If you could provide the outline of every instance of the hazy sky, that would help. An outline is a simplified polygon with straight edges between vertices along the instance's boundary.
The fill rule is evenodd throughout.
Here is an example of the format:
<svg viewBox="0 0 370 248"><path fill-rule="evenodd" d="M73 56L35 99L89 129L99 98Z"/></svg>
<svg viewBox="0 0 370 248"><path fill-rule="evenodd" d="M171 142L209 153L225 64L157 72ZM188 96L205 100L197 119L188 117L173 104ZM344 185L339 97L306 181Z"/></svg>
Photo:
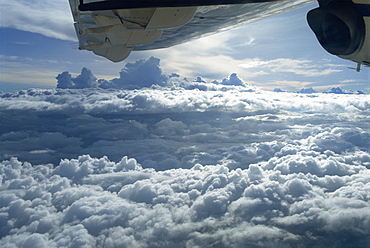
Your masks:
<svg viewBox="0 0 370 248"><path fill-rule="evenodd" d="M160 58L163 71L168 74L175 73L192 80L200 74L206 81L219 80L232 73L237 73L245 82L271 90L277 87L286 90L298 90L302 88L312 87L320 92L332 87L339 87L346 89L369 91L369 68L365 69L359 73L346 67L355 67L354 63L340 59L326 53L320 46L306 23L306 13L317 5L312 5L301 9L263 20L232 30L170 48L153 51L139 52L133 52L128 59L120 63L115 64L90 52L84 51L79 51L67 0L48 1L42 0L30 2L22 0L6 1L1 4L1 81L0 90L9 91L34 87L49 88L54 88L56 84L55 76L64 71L68 71L73 74L80 72L83 67L89 68L97 78L110 79L118 76L119 72L127 62L133 62L139 59L148 59L151 55Z"/></svg>

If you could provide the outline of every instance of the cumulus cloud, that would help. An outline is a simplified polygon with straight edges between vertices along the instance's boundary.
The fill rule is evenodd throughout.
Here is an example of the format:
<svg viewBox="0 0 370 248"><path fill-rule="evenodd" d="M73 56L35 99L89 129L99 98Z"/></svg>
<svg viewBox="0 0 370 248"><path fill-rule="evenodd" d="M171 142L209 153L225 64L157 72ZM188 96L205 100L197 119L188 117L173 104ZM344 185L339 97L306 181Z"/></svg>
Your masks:
<svg viewBox="0 0 370 248"><path fill-rule="evenodd" d="M236 73L232 73L228 78L224 78L221 82L221 84L226 85L243 86L247 85L238 77Z"/></svg>
<svg viewBox="0 0 370 248"><path fill-rule="evenodd" d="M192 83L174 74L166 77L167 87L147 86L145 79L140 79L140 89L102 89L96 86L99 82L88 69L83 69L80 75L74 77L67 72L58 76L59 85L70 85L72 89L32 90L0 94L0 181L0 247L297 247L365 247L370 242L369 223L370 158L369 99L367 95L346 94L267 92L241 85L243 81L234 74L225 79L225 84L208 83L199 76ZM127 65L121 74L125 85L136 85L129 80L131 75L138 75L142 66L157 69L159 61L154 58L148 64L144 61ZM161 82L163 74L160 70L148 70L157 78Z"/></svg>
<svg viewBox="0 0 370 248"><path fill-rule="evenodd" d="M298 160L288 155L256 164L251 164L248 169L231 170L223 165L208 165L195 164L191 169L174 169L161 172L150 169L144 169L133 159L124 158L116 164L105 157L99 159L88 156L81 156L76 159L64 160L54 169L50 166L23 163L14 158L0 163L2 177L1 246L14 245L20 247L34 246L41 247L168 247L172 246L183 247L230 247L251 246L256 247L323 246L350 247L365 247L369 241L369 167L370 157L359 151L352 153L344 164L340 155L330 154L316 154L299 150ZM327 167L342 167L341 171L335 169L326 174Z"/></svg>
<svg viewBox="0 0 370 248"><path fill-rule="evenodd" d="M127 89L156 88L160 87L181 88L189 90L198 89L203 91L216 90L222 90L235 89L234 86L244 87L243 91L255 91L257 88L250 85L239 77L237 73L233 73L219 81L215 80L208 82L198 75L192 82L175 73L168 75L164 74L160 65L160 59L152 56L148 59L142 59L135 62L128 62L120 72L120 77L111 80L101 79L97 79L89 69L83 68L80 75L74 77L67 71L61 73L56 77L57 81L57 88L68 89L96 88L109 89ZM269 83L278 86L295 88L304 87L298 92L307 94L316 93L317 91L311 87L306 87L314 84L313 82L279 80ZM344 94L365 94L361 91L353 92L354 91L343 90L339 87L334 87L325 91L325 93ZM257 60L240 66L244 68L252 68L257 64L262 63L261 61ZM274 61L270 64L277 67L277 63ZM262 62L269 65L270 62ZM287 63L286 67L291 67ZM281 88L274 88L278 90Z"/></svg>
<svg viewBox="0 0 370 248"><path fill-rule="evenodd" d="M68 89L75 89L92 88L97 87L97 83L96 80L97 80L90 70L86 68L82 68L81 74L74 78L72 76L68 71L64 72L60 74L56 77L57 81L57 88Z"/></svg>
<svg viewBox="0 0 370 248"><path fill-rule="evenodd" d="M208 83L199 76L194 81L190 82L186 79L181 79L179 74L173 73L169 75L164 74L160 65L160 59L153 56L146 60L142 59L132 63L131 62L127 63L120 73L120 77L110 80L100 79L98 80L89 69L83 68L80 75L74 77L67 71L60 74L56 77L57 81L57 88L68 89L96 88L109 89L137 89L153 87L166 87L190 89L209 90L219 90L228 86L232 86L249 87L248 91L254 91L253 87L250 86L240 79L236 73L232 73L229 77L222 79L222 82L215 81Z"/></svg>
<svg viewBox="0 0 370 248"><path fill-rule="evenodd" d="M89 69L85 68L82 69L81 74L74 78L72 76L69 72L63 72L56 77L57 81L57 88L68 89L97 88L97 87L105 89L113 88L116 89L134 89L138 88L149 87L153 85L164 86L168 84L169 79L172 76L167 76L163 74L159 64L161 60L151 56L148 60L142 59L132 63L127 63L120 73L120 77L110 80L100 79L98 80Z"/></svg>
<svg viewBox="0 0 370 248"><path fill-rule="evenodd" d="M130 87L138 87L140 88L145 87L149 87L154 84L155 85L161 85L165 84L168 79L165 75L162 74L162 70L159 65L160 61L159 58L151 57L147 60L142 59L132 63L127 63L120 73L120 78L114 79L113 78L112 82L117 88Z"/></svg>

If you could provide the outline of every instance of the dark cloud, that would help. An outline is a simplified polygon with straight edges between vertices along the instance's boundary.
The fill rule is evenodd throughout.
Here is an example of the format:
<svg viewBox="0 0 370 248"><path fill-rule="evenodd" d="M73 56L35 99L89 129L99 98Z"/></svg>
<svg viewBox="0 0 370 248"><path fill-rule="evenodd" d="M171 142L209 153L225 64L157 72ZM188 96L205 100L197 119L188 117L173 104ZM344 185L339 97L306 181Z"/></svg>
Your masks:
<svg viewBox="0 0 370 248"><path fill-rule="evenodd" d="M339 87L334 87L326 91L324 91L324 93L337 94L366 94L366 93L360 90L358 90L355 92L351 90L344 90Z"/></svg>
<svg viewBox="0 0 370 248"><path fill-rule="evenodd" d="M298 92L298 93L302 93L307 94L317 93L317 91L312 88L304 88L299 91ZM274 91L277 92L279 91Z"/></svg>
<svg viewBox="0 0 370 248"><path fill-rule="evenodd" d="M325 93L328 93L341 94L345 94L345 92L339 87L334 87L332 88Z"/></svg>
<svg viewBox="0 0 370 248"><path fill-rule="evenodd" d="M56 77L57 81L57 88L66 89L78 89L89 88L93 88L97 87L97 80L89 69L85 68L83 68L81 72L81 74L74 78L73 79L72 75L67 72L64 72L60 74Z"/></svg>

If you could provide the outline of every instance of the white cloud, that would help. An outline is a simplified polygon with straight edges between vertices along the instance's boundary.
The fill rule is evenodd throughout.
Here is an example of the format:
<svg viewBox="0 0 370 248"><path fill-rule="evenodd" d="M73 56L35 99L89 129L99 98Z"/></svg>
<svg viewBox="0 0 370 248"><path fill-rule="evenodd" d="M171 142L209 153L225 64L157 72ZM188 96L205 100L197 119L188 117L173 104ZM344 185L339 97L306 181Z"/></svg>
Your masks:
<svg viewBox="0 0 370 248"><path fill-rule="evenodd" d="M222 76L227 75L231 72L237 73L246 82L250 81L253 84L264 87L267 89L273 89L279 81L283 81L292 82L290 90L299 90L302 86L310 84L319 85L323 83L317 83L324 77L333 77L343 72L342 68L337 65L328 65L325 60L315 61L309 59L291 58L286 57L274 59L250 58L250 55L242 56L237 56L236 52L228 52L222 47L229 47L228 43L220 44L220 51L198 49L198 47L192 43L180 45L167 50L152 51L150 54L161 58L161 64L166 73L173 72L191 79L198 77L197 72L202 71L202 77L207 81L211 81L216 80ZM203 38L212 42L222 36L227 34L221 33L214 36ZM190 63L184 63L183 58L188 57L191 53ZM270 76L273 75L276 80L272 81Z"/></svg>
<svg viewBox="0 0 370 248"><path fill-rule="evenodd" d="M12 1L7 1L2 3L0 7L1 16L1 27L9 27L31 32L39 33L49 37L66 40L71 40L75 41L77 39L73 25L73 20L68 1L57 0L57 1L36 0L31 2L22 0L16 0Z"/></svg>
<svg viewBox="0 0 370 248"><path fill-rule="evenodd" d="M174 57L169 58L161 54L161 57L164 57L162 64L166 70L175 71L181 75L185 75L193 77L198 76L193 73L201 70L206 75L211 75L204 78L214 79L215 75L227 74L231 71L236 73L246 80L265 75L269 75L282 73L293 76L299 76L307 78L319 77L331 75L343 71L333 67L329 68L318 62L309 60L282 58L270 60L264 60L257 58L251 59L247 58L243 59L237 59L227 55L220 55L208 54L207 56L199 55L195 52L192 58L192 63L188 64L183 63L182 59L185 55L184 52L189 50L187 49L182 49L178 51L172 48L171 53ZM270 83L263 83L269 86ZM169 65L168 61L172 61ZM181 50L183 53L179 54Z"/></svg>
<svg viewBox="0 0 370 248"><path fill-rule="evenodd" d="M316 66L312 65L312 61L304 60L279 59L268 61L263 61L257 58L253 59L245 59L241 65L242 60L235 60L230 57L222 55L217 57L228 61L227 66L218 64L213 67L211 72L206 68L201 69L212 75L217 75L224 71L226 75L228 70L232 70L237 71L226 78L222 79L222 81L212 80L212 84L207 84L207 79L205 80L198 76L194 76L195 80L191 82L187 79L181 79L179 74L173 73L169 75L164 74L160 65L160 59L151 56L148 60L142 59L132 63L127 63L120 73L120 77L109 80L103 79L98 80L89 69L83 68L80 75L74 77L68 72L63 72L57 76L57 88L68 88L72 89L85 88L102 88L107 89L111 88L118 89L135 89L157 85L162 86L181 87L186 89L215 90L220 90L219 85L230 85L248 87L250 91L256 90L248 84L258 85L266 89L282 88L290 90L296 90L317 84L313 81L283 80L274 79L274 81L264 82L257 83L257 82L242 80L240 75L244 75L248 78L267 75L273 71L281 76L284 73L290 73L297 76L303 74L308 77L324 75L320 73L316 74L317 70ZM182 64L182 68L187 68ZM295 63L299 66L291 65ZM322 72L326 75L327 71ZM200 68L203 65L199 64ZM327 89L328 85L324 87Z"/></svg>
<svg viewBox="0 0 370 248"><path fill-rule="evenodd" d="M299 81L279 80L278 80L270 82L267 86L264 84L258 83L256 84L267 90L267 89L272 90L276 88L282 88L285 90L293 90L305 88L310 86L314 84L314 82L306 81ZM327 88L327 87L328 86L324 87Z"/></svg>
<svg viewBox="0 0 370 248"><path fill-rule="evenodd" d="M188 43L168 53L165 67L182 75L196 77L194 71L206 72L205 80L187 81L175 76L164 76L157 59L132 63L122 71L122 76L115 83L134 86L135 90L83 89L31 90L0 94L0 182L0 247L273 247L309 247L318 243L323 247L364 247L370 242L369 223L370 158L369 101L368 95L352 95L277 93L263 91L246 85L247 80L258 75L266 75L272 72L309 77L337 74L337 69L321 69L310 59L242 59L232 56L228 45L230 36L226 35L218 39L210 38L194 43L210 49L203 49ZM15 13L11 9L2 20L2 26L21 28L62 39L74 37L64 18L68 3L37 1L32 4L15 1L2 6L20 11ZM72 88L93 87L98 83L91 72L85 70L80 74L64 82L75 84ZM312 86L312 80L286 79L283 84L302 87ZM50 12L57 16L39 30L37 26L50 16ZM227 76L231 72L236 72L223 80L225 85L205 82ZM184 65L184 52L193 52L191 63ZM19 18L13 24L9 21L11 16ZM214 53L218 46L222 51ZM283 82L277 78L275 84Z"/></svg>
<svg viewBox="0 0 370 248"><path fill-rule="evenodd" d="M83 156L75 160L64 160L56 169L46 166L22 163L15 159L0 163L3 178L1 199L2 233L1 244L23 246L28 244L50 246L121 246L140 247L144 246L161 247L165 244L183 247L190 246L210 246L216 244L223 247L234 247L250 245L261 247L271 246L308 245L315 240L327 246L336 241L339 246L355 245L361 246L368 242L368 212L370 208L367 195L370 175L367 168L356 159L351 164L349 160L341 173L325 173L321 166L342 158L342 154L323 157L323 153L303 153L303 163L293 159L289 162L292 167L284 174L279 168L270 166L277 160L271 158L267 163L251 164L249 169L230 170L222 165L203 166L199 164L190 169L174 169L161 172L141 168L134 160L125 158L119 163L112 162L105 158L99 159ZM290 160L288 155L280 157L281 161ZM318 167L312 166L312 161L316 161ZM368 164L370 157L367 153ZM357 151L353 155L362 153Z"/></svg>
<svg viewBox="0 0 370 248"><path fill-rule="evenodd" d="M268 61L262 61L259 59L249 59L251 60L247 60L246 63L238 65L241 67L247 69L251 68L260 67L265 65L268 64Z"/></svg>
<svg viewBox="0 0 370 248"><path fill-rule="evenodd" d="M342 80L338 82L343 84L347 83L354 83L358 81L354 79L348 79L346 80Z"/></svg>
<svg viewBox="0 0 370 248"><path fill-rule="evenodd" d="M104 89L65 89L20 91L11 93L0 93L0 113L1 117L0 150L0 246L74 247L163 247L167 246L186 247L245 247L291 247L299 245L306 247L318 242L324 246L365 246L369 241L369 220L370 160L369 95L342 95L318 93L310 94L268 92L248 87L194 82L210 88L188 90L179 86L182 81L177 77L167 77L170 87L156 87L131 90Z"/></svg>
<svg viewBox="0 0 370 248"><path fill-rule="evenodd" d="M210 83L208 83L199 76L198 75L194 81L190 82L186 79L180 79L180 75L173 73L169 75L164 74L160 66L160 59L152 57L146 60L142 59L132 63L127 63L124 68L120 72L120 77L109 80L101 79L98 80L89 69L83 68L80 75L73 77L68 71L58 74L57 78L57 88L68 89L96 88L109 89L138 89L146 87L158 88L163 86L168 87L188 89L197 89L207 91L207 90L234 89L232 86L239 86L239 90L248 91L253 91L256 89L250 86L240 78L238 77L237 73L233 73L228 77L223 79L219 82L215 80Z"/></svg>
<svg viewBox="0 0 370 248"><path fill-rule="evenodd" d="M325 67L316 63L312 61L304 59L298 59L282 58L270 60L262 60L258 58L251 59L244 61L246 62L239 65L239 66L246 69L257 68L269 69L271 71L276 72L280 72L291 73L302 76L309 77L325 76L333 73L337 73L343 71L336 69L321 69ZM333 64L332 67L336 67Z"/></svg>

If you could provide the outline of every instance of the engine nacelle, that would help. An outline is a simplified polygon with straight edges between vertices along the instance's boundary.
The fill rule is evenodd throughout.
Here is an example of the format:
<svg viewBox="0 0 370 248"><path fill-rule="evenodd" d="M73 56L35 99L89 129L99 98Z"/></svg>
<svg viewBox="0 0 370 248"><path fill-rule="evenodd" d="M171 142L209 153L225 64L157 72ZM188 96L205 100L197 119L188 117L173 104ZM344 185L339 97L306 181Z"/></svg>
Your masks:
<svg viewBox="0 0 370 248"><path fill-rule="evenodd" d="M320 7L312 10L307 15L307 20L310 27L313 31L322 47L331 54L360 63L366 64L367 61L358 61L357 56L364 46L366 35L366 26L363 15L356 5L350 0L319 0ZM369 51L363 51L367 53Z"/></svg>

